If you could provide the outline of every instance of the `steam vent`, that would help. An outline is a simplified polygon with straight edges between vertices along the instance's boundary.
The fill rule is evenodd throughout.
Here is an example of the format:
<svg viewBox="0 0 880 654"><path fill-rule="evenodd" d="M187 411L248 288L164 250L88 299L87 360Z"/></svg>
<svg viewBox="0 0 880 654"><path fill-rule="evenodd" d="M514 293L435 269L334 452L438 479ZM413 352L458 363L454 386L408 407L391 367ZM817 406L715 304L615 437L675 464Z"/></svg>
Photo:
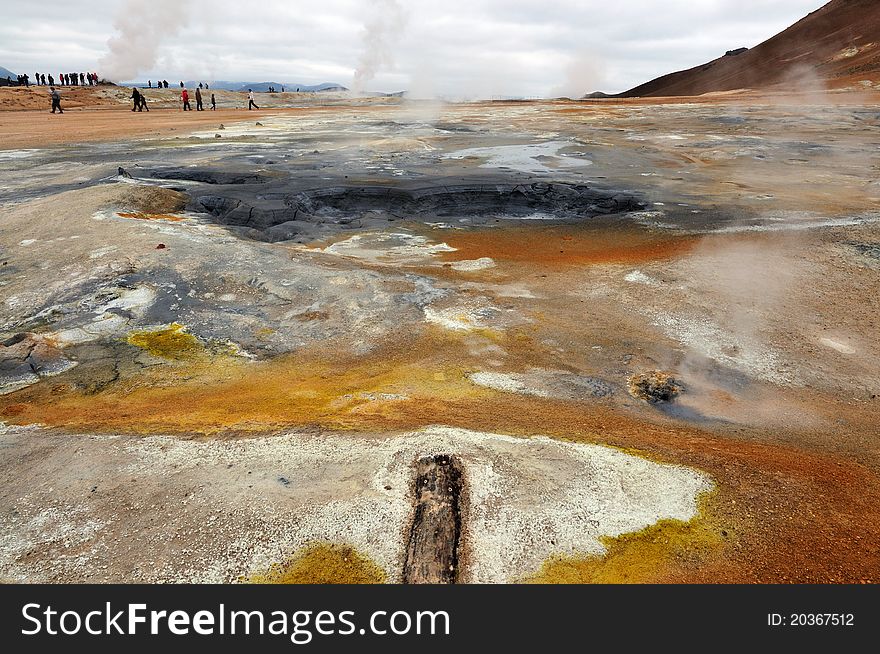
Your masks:
<svg viewBox="0 0 880 654"><path fill-rule="evenodd" d="M880 116L880 3L866 3L855 33L847 2L834 2L766 43L719 43L716 60L614 96L560 99L443 100L379 91L384 72L364 70L344 87L180 81L156 88L157 73L140 69L111 83L60 86L62 114L51 115L48 85L0 86L0 581L11 582L496 584L501 583L855 583L880 581L880 318L880 187L877 180ZM790 59L810 68L809 78L781 74ZM132 111L132 86L142 92L149 111ZM194 110L182 110L182 82Z"/></svg>

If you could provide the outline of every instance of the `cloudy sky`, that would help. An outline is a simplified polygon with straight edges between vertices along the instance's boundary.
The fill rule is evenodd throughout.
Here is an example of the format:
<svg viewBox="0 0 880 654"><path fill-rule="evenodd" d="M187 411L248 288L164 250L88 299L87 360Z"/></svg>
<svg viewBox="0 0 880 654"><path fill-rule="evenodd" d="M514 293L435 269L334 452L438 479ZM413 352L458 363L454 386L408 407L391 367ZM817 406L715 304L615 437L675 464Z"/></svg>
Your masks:
<svg viewBox="0 0 880 654"><path fill-rule="evenodd" d="M17 72L95 70L117 80L150 78L261 81L360 84L364 90L412 90L424 96L537 96L579 94L592 90L621 91L659 75L708 61L729 49L758 44L823 4L823 0L260 0L253 2L236 0L4 0L0 28L0 65Z"/></svg>

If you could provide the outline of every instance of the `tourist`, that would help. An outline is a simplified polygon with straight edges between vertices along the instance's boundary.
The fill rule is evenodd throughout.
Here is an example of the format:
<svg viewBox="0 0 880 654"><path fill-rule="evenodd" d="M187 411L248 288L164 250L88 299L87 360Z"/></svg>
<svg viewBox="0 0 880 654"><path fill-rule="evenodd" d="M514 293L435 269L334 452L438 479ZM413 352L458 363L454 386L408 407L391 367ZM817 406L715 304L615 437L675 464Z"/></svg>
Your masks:
<svg viewBox="0 0 880 654"><path fill-rule="evenodd" d="M57 109L58 113L63 113L60 103L60 93L54 86L50 86L51 108L51 113L55 114Z"/></svg>
<svg viewBox="0 0 880 654"><path fill-rule="evenodd" d="M132 112L137 111L141 111L141 95L137 88L133 88L131 96L130 96L133 101L133 106L131 110Z"/></svg>
<svg viewBox="0 0 880 654"><path fill-rule="evenodd" d="M259 107L255 104L254 99L254 95L253 91L249 88L248 97L248 110L255 109L259 109Z"/></svg>

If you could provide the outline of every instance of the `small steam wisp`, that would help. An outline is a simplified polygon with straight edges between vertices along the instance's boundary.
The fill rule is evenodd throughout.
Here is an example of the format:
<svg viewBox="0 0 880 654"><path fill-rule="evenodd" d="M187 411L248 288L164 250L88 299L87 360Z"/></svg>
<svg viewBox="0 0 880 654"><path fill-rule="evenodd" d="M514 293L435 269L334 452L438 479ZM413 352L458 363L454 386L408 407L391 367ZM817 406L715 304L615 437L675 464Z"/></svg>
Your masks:
<svg viewBox="0 0 880 654"><path fill-rule="evenodd" d="M374 78L379 70L384 66L391 67L394 63L392 47L403 31L407 22L407 16L397 0L371 0L372 11L365 25L365 30L363 38L364 48L354 74L353 89L356 93L362 92L364 84Z"/></svg>

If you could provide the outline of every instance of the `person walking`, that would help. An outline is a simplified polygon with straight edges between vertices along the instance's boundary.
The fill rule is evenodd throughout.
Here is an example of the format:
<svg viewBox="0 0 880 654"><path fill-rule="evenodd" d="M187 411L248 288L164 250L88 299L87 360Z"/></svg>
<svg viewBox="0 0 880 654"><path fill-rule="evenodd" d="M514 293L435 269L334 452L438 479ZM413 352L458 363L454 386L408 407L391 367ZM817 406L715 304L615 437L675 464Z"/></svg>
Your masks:
<svg viewBox="0 0 880 654"><path fill-rule="evenodd" d="M259 109L259 107L255 104L254 99L254 95L253 91L249 88L248 97L248 110L255 109Z"/></svg>
<svg viewBox="0 0 880 654"><path fill-rule="evenodd" d="M211 104L211 110L216 110L216 104L215 97L214 93L211 93L211 100L210 98Z"/></svg>
<svg viewBox="0 0 880 654"><path fill-rule="evenodd" d="M131 98L133 101L133 106L131 110L132 112L137 111L141 111L141 95L137 88L133 88Z"/></svg>
<svg viewBox="0 0 880 654"><path fill-rule="evenodd" d="M196 110L199 111L204 111L201 91L201 88L195 88Z"/></svg>
<svg viewBox="0 0 880 654"><path fill-rule="evenodd" d="M192 110L189 102L189 96L186 88L183 88L181 95L183 106L183 111Z"/></svg>
<svg viewBox="0 0 880 654"><path fill-rule="evenodd" d="M55 114L57 109L58 113L64 113L61 107L60 102L60 93L54 86L50 86L51 108L51 113Z"/></svg>
<svg viewBox="0 0 880 654"><path fill-rule="evenodd" d="M144 95L141 91L140 96L140 107L148 112L149 112L149 107L148 109L145 93Z"/></svg>

